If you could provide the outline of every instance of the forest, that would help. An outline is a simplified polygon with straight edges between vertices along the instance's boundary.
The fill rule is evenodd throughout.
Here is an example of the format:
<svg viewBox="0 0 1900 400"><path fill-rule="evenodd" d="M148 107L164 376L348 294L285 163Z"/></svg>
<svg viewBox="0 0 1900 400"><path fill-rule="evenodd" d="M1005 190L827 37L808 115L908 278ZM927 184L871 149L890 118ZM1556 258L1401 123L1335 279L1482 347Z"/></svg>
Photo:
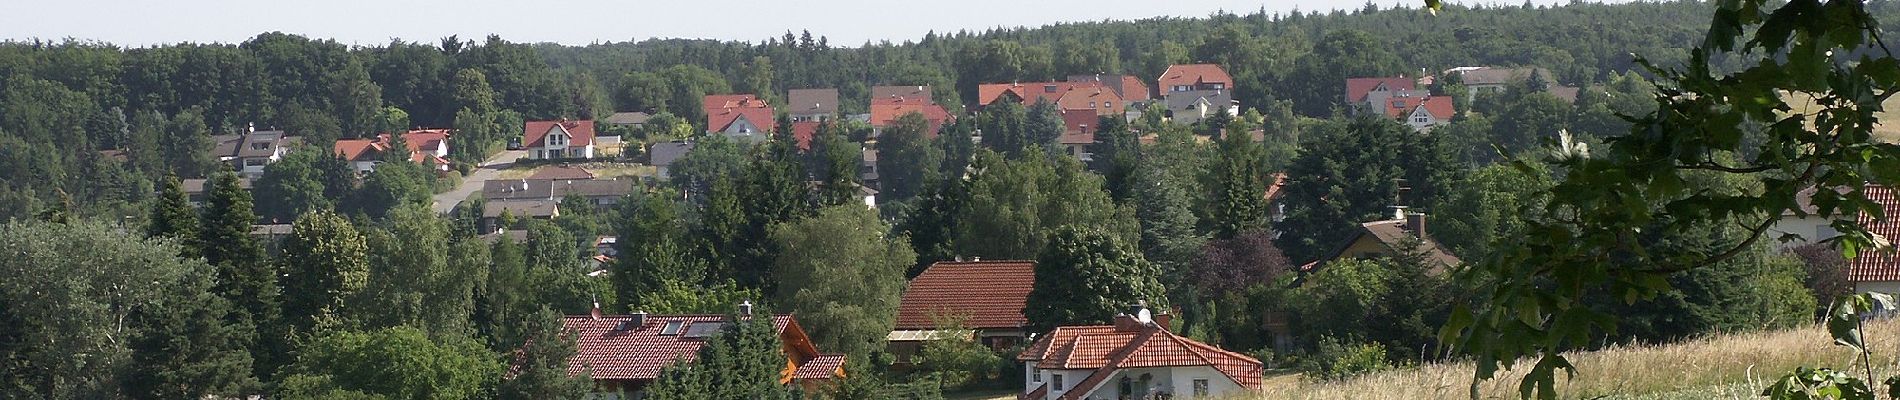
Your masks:
<svg viewBox="0 0 1900 400"><path fill-rule="evenodd" d="M1510 243L1573 217L1542 205L1575 197L1576 160L1549 149L1591 148L1602 154L1645 154L1613 139L1653 121L1688 80L1642 67L1714 65L1709 75L1749 70L1760 55L1697 57L1717 4L1672 2L1379 9L1233 14L938 33L899 42L836 44L805 29L755 41L658 39L579 46L453 37L362 46L271 31L239 43L185 43L136 48L73 40L0 42L0 250L11 255L0 280L0 397L58 399L231 397L400 399L577 398L593 387L584 375L569 375L560 317L589 311L728 314L740 300L799 316L819 348L848 354L850 377L818 394L758 383L776 379L769 329L736 323L692 365L669 367L651 390L652 398L938 398L944 390L1020 385L1021 364L966 340L927 345L915 370L892 371L883 344L906 280L934 262L967 258L1038 260L1039 281L1027 310L1031 329L1105 321L1128 304L1142 300L1179 313L1180 334L1323 379L1466 355L1440 341L1440 328L1467 319L1491 288L1441 271L1421 254L1339 260L1305 272L1364 222L1386 219L1395 205L1427 212L1438 247L1467 260L1528 256ZM500 150L531 120L603 118L619 110L652 112L655 121L625 135L631 144L694 139L694 151L609 210L575 204L551 220L505 218L526 240L484 237L479 199L443 215L430 211L430 195L459 183L459 175L394 161L361 176L327 152L333 142L420 127L455 130L451 160L461 173ZM1638 302L1600 291L1568 298L1577 309L1617 316L1620 324L1566 346L1584 348L1812 323L1848 286L1840 251L1779 245L1743 225L1755 210L1718 210L1642 219L1620 243L1664 254L1725 254L1713 267L1664 271L1643 284L1676 289ZM1074 74L1128 74L1150 81L1170 64L1217 63L1231 73L1241 111L1184 127L1151 110L1134 119L1104 118L1086 163L1056 149L1063 122L1049 103L974 106L977 84L1052 80ZM879 136L877 208L858 203L865 125L826 124L804 149L787 134L754 146L705 134L702 95L751 92L779 105L790 88L838 88L844 115L866 112L870 86L925 85L960 118L938 131L909 115ZM1346 112L1344 79L1401 75L1414 78L1461 66L1541 67L1550 73L1459 102L1457 118L1424 136L1392 120ZM207 152L214 136L252 128L285 130L306 144L247 183ZM1693 171L1660 185L1709 197L1740 198L1785 190L1785 175ZM1708 152L1716 163L1769 157L1781 125L1752 121L1746 135L1709 141L1744 150ZM604 277L586 274L599 236L619 238ZM1277 350L1260 327L1282 317L1299 339ZM286 237L269 242L251 234L254 223L291 223ZM1897 20L1900 4L1873 0L1864 9L1881 20ZM1585 88L1573 102L1546 93L1558 84ZM1634 268L1644 257L1600 260L1608 268ZM1440 79L1433 94L1464 93L1457 81ZM203 180L202 200L186 194L187 180ZM1085 286L1042 284L1060 279L1100 279ZM1631 208L1664 209L1665 200L1646 199ZM1872 54L1871 44L1839 56Z"/></svg>

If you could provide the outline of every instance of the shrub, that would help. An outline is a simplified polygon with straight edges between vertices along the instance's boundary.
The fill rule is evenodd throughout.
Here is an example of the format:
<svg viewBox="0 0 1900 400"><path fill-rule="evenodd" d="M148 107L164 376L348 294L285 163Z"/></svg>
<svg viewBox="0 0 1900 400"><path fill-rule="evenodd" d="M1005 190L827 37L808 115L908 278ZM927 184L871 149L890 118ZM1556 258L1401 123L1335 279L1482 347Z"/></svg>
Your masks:
<svg viewBox="0 0 1900 400"><path fill-rule="evenodd" d="M1322 380L1340 380L1368 373L1383 371L1392 368L1386 361L1386 351L1384 346L1377 343L1348 344L1348 342L1323 335L1311 354L1302 361L1299 368L1307 377Z"/></svg>

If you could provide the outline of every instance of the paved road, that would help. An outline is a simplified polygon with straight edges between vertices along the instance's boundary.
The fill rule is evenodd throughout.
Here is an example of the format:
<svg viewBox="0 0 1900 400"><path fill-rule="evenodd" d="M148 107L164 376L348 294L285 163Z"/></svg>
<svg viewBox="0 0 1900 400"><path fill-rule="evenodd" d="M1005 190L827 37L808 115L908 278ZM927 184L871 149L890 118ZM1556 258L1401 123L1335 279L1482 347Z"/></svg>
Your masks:
<svg viewBox="0 0 1900 400"><path fill-rule="evenodd" d="M461 202L483 187L485 181L498 177L501 170L509 168L515 160L526 156L525 150L503 151L484 163L470 174L464 178L460 186L454 190L435 195L433 209L439 213L447 213L451 211Z"/></svg>

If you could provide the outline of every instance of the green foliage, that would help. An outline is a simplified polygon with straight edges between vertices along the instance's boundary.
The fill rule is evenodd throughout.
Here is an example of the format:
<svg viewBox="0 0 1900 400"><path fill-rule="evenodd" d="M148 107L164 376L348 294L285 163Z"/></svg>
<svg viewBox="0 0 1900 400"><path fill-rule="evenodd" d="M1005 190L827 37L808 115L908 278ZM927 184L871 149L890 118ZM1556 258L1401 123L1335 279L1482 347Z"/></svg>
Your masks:
<svg viewBox="0 0 1900 400"><path fill-rule="evenodd" d="M843 205L821 209L816 216L775 226L771 237L781 251L774 265L774 275L779 279L774 303L797 313L816 347L860 357L883 349L885 338L894 326L897 303L905 283L904 274L917 257L904 237L888 237L889 227L879 220L875 212L861 205Z"/></svg>
<svg viewBox="0 0 1900 400"><path fill-rule="evenodd" d="M965 387L988 380L1004 361L995 351L977 341L976 332L966 328L967 317L956 315L936 315L932 319L939 335L937 339L924 342L915 357L914 363L921 372L938 374L944 387L952 388ZM1007 380L1015 377L1006 375L999 377Z"/></svg>
<svg viewBox="0 0 1900 400"><path fill-rule="evenodd" d="M544 308L540 312L528 319L530 335L522 347L519 358L514 361L506 377L498 387L499 398L525 400L562 399L582 399L593 389L593 383L585 372L571 377L568 370L568 360L576 351L575 338L562 333L561 313Z"/></svg>
<svg viewBox="0 0 1900 400"><path fill-rule="evenodd" d="M1496 165L1480 168L1472 172L1467 179L1452 187L1431 206L1432 213L1428 230L1432 239L1448 249L1453 254L1476 258L1491 252L1491 244L1520 233L1526 220L1541 218L1542 211L1535 207L1548 198L1545 191L1554 184L1547 169L1540 164L1530 164L1532 169L1527 171L1506 165Z"/></svg>
<svg viewBox="0 0 1900 400"><path fill-rule="evenodd" d="M780 383L781 371L786 362L777 333L770 318L727 314L725 326L719 334L709 338L693 362L676 362L662 369L652 384L646 388L648 398L658 400L739 399L788 399L792 397L791 389Z"/></svg>
<svg viewBox="0 0 1900 400"><path fill-rule="evenodd" d="M681 206L672 200L673 194L662 191L655 193L641 193L631 196L622 203L621 218L622 223L617 237L618 255L611 268L616 296L625 301L637 301L630 306L637 310L645 305L637 302L644 293L661 290L667 281L690 285L702 281L705 276L704 261L692 256L687 228L681 218Z"/></svg>
<svg viewBox="0 0 1900 400"><path fill-rule="evenodd" d="M1265 229L1268 223L1268 205L1265 198L1269 177L1264 168L1263 147L1252 140L1247 123L1235 123L1226 127L1226 131L1219 142L1217 154L1211 167L1209 180L1213 183L1211 200L1213 207L1214 238L1231 239L1242 232Z"/></svg>
<svg viewBox="0 0 1900 400"><path fill-rule="evenodd" d="M941 149L932 145L929 138L937 132L927 132L929 125L922 115L912 112L899 117L895 124L885 128L879 137L877 146L878 156L877 164L879 193L877 201L881 203L908 200L920 194L926 186L940 179L938 167L942 162L943 154Z"/></svg>
<svg viewBox="0 0 1900 400"><path fill-rule="evenodd" d="M326 192L325 177L319 165L326 156L322 151L306 148L290 153L278 161L265 166L263 175L254 183L253 190L259 215L266 220L277 221L291 221L304 214L317 211L334 209L335 205Z"/></svg>
<svg viewBox="0 0 1900 400"><path fill-rule="evenodd" d="M299 385L287 385L303 396L321 397L322 393L350 392L384 397L391 399L468 399L485 397L486 386L502 372L502 363L479 343L467 337L456 335L432 336L416 328L404 326L368 331L336 331L315 339L302 347L296 362L286 367L286 382L299 382Z"/></svg>
<svg viewBox="0 0 1900 400"><path fill-rule="evenodd" d="M378 217L386 217L396 209L408 206L427 206L431 204L435 177L421 165L410 162L406 156L400 160L382 163L364 179L361 189L356 192L354 197L352 211Z"/></svg>
<svg viewBox="0 0 1900 400"><path fill-rule="evenodd" d="M283 273L282 281L284 318L297 332L309 332L323 321L334 321L344 313L345 300L358 294L367 284L369 272L368 257L368 245L364 235L345 219L331 212L316 212L303 215L293 224L291 234L282 241L284 251L278 262Z"/></svg>
<svg viewBox="0 0 1900 400"><path fill-rule="evenodd" d="M1084 172L1078 162L1066 157L1037 154L1014 160L1006 160L995 153L979 152L967 182L967 200L956 209L953 240L958 255L1000 259L1030 259L1041 253L1049 235L1058 228L1069 225L1099 227L1126 242L1135 242L1139 226L1134 220L1131 209L1115 205L1101 189L1101 178Z"/></svg>
<svg viewBox="0 0 1900 400"><path fill-rule="evenodd" d="M1277 227L1283 234L1277 242L1297 264L1311 261L1334 249L1356 231L1359 223L1391 218L1390 206L1431 204L1463 170L1454 167L1437 135L1418 135L1410 129L1389 120L1360 117L1342 123L1336 122L1318 129L1288 169L1284 200L1287 216Z"/></svg>
<svg viewBox="0 0 1900 400"><path fill-rule="evenodd" d="M1168 300L1159 281L1160 271L1145 259L1133 245L1096 226L1072 225L1058 229L1051 237L1048 247L1037 260L1034 285L1028 297L1024 312L1029 321L1028 329L1033 332L1047 332L1058 326L1076 324L1109 323L1116 314L1127 310L1129 305L1144 302L1154 309L1163 309Z"/></svg>
<svg viewBox="0 0 1900 400"><path fill-rule="evenodd" d="M366 229L365 235L369 244L369 267L367 284L358 299L349 306L367 327L414 326L424 328L433 336L466 334L474 307L473 292L478 283L486 280L485 270L477 268L468 268L452 263L452 243L448 241L447 222L421 206L404 206L393 210L382 226Z"/></svg>
<svg viewBox="0 0 1900 400"><path fill-rule="evenodd" d="M197 230L197 214L176 175L167 175L156 204L152 207L146 230L146 236L154 238L167 238L180 241L186 245L184 249L186 257L196 253L191 244L191 240L195 238Z"/></svg>
<svg viewBox="0 0 1900 400"><path fill-rule="evenodd" d="M1314 351L1302 360L1299 369L1308 377L1323 380L1342 380L1358 376L1387 370L1393 368L1386 360L1386 349L1378 343L1366 343L1354 344L1347 340L1342 340L1327 336L1320 338Z"/></svg>
<svg viewBox="0 0 1900 400"><path fill-rule="evenodd" d="M1803 189L1820 186L1846 189L1814 191L1809 200L1823 218L1879 212L1862 187L1900 183L1889 167L1900 162L1900 147L1872 139L1873 115L1900 85L1900 68L1891 56L1876 58L1862 48L1872 45L1877 24L1858 2L1792 2L1773 10L1762 0L1719 3L1703 43L1689 51L1691 62L1679 69L1664 69L1641 57L1637 62L1663 82L1653 100L1660 112L1632 117L1629 133L1606 138L1608 149L1586 149L1563 140L1547 157L1565 172L1544 208L1575 216L1561 221L1532 221L1520 235L1462 275L1469 282L1482 282L1489 292L1479 310L1458 309L1442 332L1446 343L1471 350L1477 361L1475 378L1487 379L1524 357L1538 357L1520 384L1520 396L1554 398L1557 369L1572 370L1562 352L1590 345L1599 332L1616 332L1623 318L1597 307L1579 307L1587 298L1616 299L1626 304L1684 292L1672 276L1687 271L1727 271L1758 251L1758 238L1785 213L1808 215L1795 201ZM1712 247L1655 248L1631 236L1672 237L1693 235L1712 222L1741 231ZM1833 222L1843 254L1851 257L1874 242L1863 225L1848 219ZM1710 177L1761 179L1760 188L1742 191L1709 190ZM1821 106L1796 110L1783 98L1786 91L1813 94ZM1737 57L1736 68L1721 68L1710 59ZM1743 141L1744 133L1759 128L1760 142Z"/></svg>

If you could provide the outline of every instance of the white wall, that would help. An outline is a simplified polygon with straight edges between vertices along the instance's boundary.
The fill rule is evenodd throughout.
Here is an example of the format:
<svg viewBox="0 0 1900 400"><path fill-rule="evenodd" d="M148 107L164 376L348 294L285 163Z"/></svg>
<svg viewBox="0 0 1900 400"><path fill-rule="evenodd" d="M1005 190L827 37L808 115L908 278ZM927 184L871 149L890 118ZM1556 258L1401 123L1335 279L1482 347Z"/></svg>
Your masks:
<svg viewBox="0 0 1900 400"><path fill-rule="evenodd" d="M1193 380L1198 379L1207 379L1209 387L1209 396L1218 397L1227 394L1236 394L1243 393L1246 389L1240 386L1232 379L1210 366L1198 366L1194 367L1177 367L1173 369L1173 384L1176 399L1193 399Z"/></svg>
<svg viewBox="0 0 1900 400"><path fill-rule="evenodd" d="M1813 215L1806 217L1785 216L1774 224L1767 232L1767 239L1775 240L1782 248L1794 247L1821 241L1839 235L1829 226L1832 221ZM1779 237L1786 234L1794 234L1802 236L1802 240L1786 242L1779 242Z"/></svg>
<svg viewBox="0 0 1900 400"><path fill-rule="evenodd" d="M1855 283L1855 290L1859 293L1873 292L1886 293L1900 293L1900 282L1892 281L1883 281L1879 282L1859 282Z"/></svg>

